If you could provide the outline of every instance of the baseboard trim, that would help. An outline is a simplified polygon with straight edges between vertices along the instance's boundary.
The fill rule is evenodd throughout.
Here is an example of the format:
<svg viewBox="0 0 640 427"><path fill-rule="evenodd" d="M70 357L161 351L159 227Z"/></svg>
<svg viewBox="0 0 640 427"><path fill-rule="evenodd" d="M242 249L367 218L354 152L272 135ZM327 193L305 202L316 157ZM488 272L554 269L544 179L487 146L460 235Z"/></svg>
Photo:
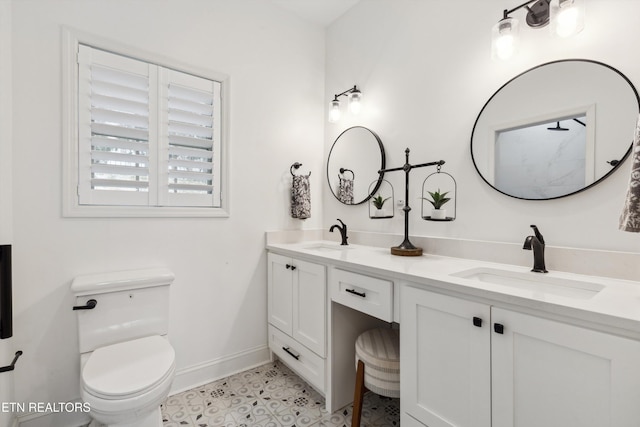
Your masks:
<svg viewBox="0 0 640 427"><path fill-rule="evenodd" d="M267 345L262 345L233 354L207 361L202 363L178 370L175 377L170 393L172 395L203 385L234 374L269 362L271 357L269 349Z"/></svg>

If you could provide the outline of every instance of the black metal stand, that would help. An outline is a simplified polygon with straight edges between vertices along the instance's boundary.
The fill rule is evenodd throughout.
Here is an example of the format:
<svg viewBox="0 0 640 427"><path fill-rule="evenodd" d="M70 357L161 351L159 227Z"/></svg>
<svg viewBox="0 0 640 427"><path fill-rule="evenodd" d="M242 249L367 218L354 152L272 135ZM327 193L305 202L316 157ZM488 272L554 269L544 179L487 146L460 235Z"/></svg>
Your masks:
<svg viewBox="0 0 640 427"><path fill-rule="evenodd" d="M430 166L439 166L445 164L444 160L413 165L409 164L409 157L410 149L406 147L405 154L406 160L404 165L402 167L386 169L378 171L380 173L392 172L401 170L405 172L405 203L403 210L405 215L404 222L404 240L399 246L391 247L391 254L401 256L418 256L422 255L422 248L417 247L412 244L409 239L409 213L412 209L409 205L409 174L412 169Z"/></svg>

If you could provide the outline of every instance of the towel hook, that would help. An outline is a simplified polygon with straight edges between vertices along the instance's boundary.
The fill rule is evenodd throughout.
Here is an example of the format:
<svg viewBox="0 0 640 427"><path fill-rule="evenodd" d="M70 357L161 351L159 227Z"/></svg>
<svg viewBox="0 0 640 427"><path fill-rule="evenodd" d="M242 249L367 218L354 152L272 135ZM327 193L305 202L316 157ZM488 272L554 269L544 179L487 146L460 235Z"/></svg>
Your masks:
<svg viewBox="0 0 640 427"><path fill-rule="evenodd" d="M349 169L345 168L340 168L339 170L340 174L344 175L345 172L351 172L352 176L352 180L356 179L355 178L355 175L353 171Z"/></svg>
<svg viewBox="0 0 640 427"><path fill-rule="evenodd" d="M302 163L296 162L295 163L291 165L290 170L291 175L294 176L295 176L293 169L299 169L302 165ZM312 175L311 174L311 172L309 172L308 176Z"/></svg>

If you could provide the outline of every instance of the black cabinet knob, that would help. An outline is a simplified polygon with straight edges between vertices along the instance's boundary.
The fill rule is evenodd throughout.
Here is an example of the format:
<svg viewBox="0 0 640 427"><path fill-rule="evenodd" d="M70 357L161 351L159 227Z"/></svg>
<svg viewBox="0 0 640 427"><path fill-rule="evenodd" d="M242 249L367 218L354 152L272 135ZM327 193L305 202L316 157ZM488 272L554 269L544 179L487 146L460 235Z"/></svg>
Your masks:
<svg viewBox="0 0 640 427"><path fill-rule="evenodd" d="M477 327L482 327L482 319L478 317L473 317L473 325Z"/></svg>
<svg viewBox="0 0 640 427"><path fill-rule="evenodd" d="M494 331L499 334L503 334L504 332L504 325L503 325L499 323L494 323Z"/></svg>

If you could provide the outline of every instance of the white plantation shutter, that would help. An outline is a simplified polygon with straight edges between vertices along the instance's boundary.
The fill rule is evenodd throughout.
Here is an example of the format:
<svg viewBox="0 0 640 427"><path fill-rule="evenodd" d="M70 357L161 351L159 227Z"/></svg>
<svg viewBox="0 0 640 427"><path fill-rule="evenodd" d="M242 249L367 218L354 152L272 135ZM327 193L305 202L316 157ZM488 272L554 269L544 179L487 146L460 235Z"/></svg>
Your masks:
<svg viewBox="0 0 640 427"><path fill-rule="evenodd" d="M79 185L78 192L80 204L115 205L148 205L150 200L150 174L153 169L151 165L154 159L150 151L151 122L149 113L151 101L149 87L155 80L149 64L139 61L80 45L78 58L79 66Z"/></svg>
<svg viewBox="0 0 640 427"><path fill-rule="evenodd" d="M164 163L166 178L161 185L166 185L166 204L170 206L201 206L220 207L220 83L173 70L166 70L167 85L166 89L167 121L165 129L167 134L167 157Z"/></svg>
<svg viewBox="0 0 640 427"><path fill-rule="evenodd" d="M79 124L78 155L78 200L80 205L200 207L221 207L221 83L79 44L78 61L78 120Z"/></svg>

